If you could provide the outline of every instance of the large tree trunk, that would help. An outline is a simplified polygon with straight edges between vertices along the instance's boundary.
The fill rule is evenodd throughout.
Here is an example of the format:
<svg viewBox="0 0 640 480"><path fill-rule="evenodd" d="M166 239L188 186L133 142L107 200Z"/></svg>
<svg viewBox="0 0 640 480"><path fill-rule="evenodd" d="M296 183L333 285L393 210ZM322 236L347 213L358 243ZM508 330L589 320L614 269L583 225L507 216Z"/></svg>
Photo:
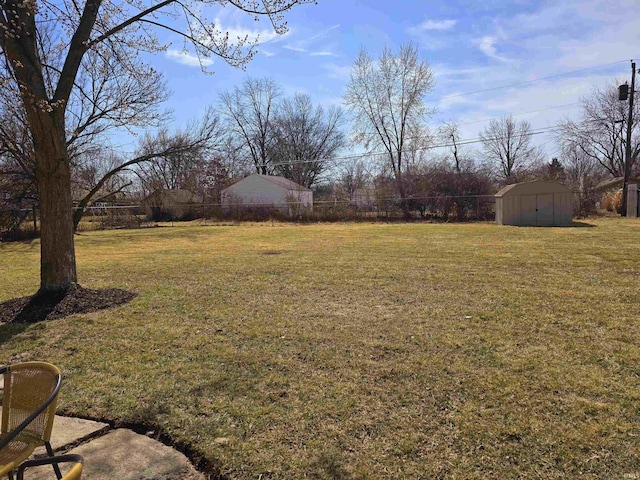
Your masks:
<svg viewBox="0 0 640 480"><path fill-rule="evenodd" d="M36 165L36 179L40 202L41 232L41 281L38 296L64 292L77 282L72 217L70 163L65 134L65 109L83 55L87 48L86 44L100 5L100 0L88 0L77 30L71 40L67 57L53 99L47 90L37 42L38 37L35 16L36 2L20 2L7 0L2 6L3 13L11 12L9 24L13 28L3 39L2 51L18 83L32 139Z"/></svg>
<svg viewBox="0 0 640 480"><path fill-rule="evenodd" d="M401 199L400 203L402 210L404 219L408 219L411 218L411 210L407 200L406 190L405 188L403 175L400 166L400 162L398 162L397 169L394 164L394 171L399 194Z"/></svg>
<svg viewBox="0 0 640 480"><path fill-rule="evenodd" d="M29 112L36 115L32 124L32 129L37 165L36 177L40 200L41 230L41 281L39 295L67 289L77 282L72 214L71 181L69 155L65 144L64 125L61 115L37 111Z"/></svg>

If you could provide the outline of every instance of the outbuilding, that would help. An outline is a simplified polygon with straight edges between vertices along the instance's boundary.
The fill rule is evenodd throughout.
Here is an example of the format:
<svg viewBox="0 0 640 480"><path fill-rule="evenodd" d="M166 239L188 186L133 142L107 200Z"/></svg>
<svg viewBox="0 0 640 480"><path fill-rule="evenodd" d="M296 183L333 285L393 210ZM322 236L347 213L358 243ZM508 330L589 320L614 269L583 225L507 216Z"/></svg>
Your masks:
<svg viewBox="0 0 640 480"><path fill-rule="evenodd" d="M223 210L227 213L236 210L248 210L265 209L278 211L284 214L292 216L311 211L313 207L313 191L290 180L280 176L252 174L221 191L221 202Z"/></svg>
<svg viewBox="0 0 640 480"><path fill-rule="evenodd" d="M155 221L184 220L189 220L196 217L197 211L197 207L202 204L202 199L191 191L183 189L157 189L141 201L141 206L145 209L148 218Z"/></svg>
<svg viewBox="0 0 640 480"><path fill-rule="evenodd" d="M551 181L533 181L509 185L505 187L496 194L496 223L500 225L539 226L566 226L572 224L573 204L573 194L565 185Z"/></svg>

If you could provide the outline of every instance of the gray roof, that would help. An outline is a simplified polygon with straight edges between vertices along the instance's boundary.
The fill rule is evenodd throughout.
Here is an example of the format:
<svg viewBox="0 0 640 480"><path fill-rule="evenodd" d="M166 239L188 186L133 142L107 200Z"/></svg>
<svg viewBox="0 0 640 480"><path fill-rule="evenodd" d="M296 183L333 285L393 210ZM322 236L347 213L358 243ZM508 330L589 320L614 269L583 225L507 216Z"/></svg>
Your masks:
<svg viewBox="0 0 640 480"><path fill-rule="evenodd" d="M160 199L158 198L165 199L171 201L175 203L199 203L201 200L197 195L190 191L185 189L157 189L143 200Z"/></svg>
<svg viewBox="0 0 640 480"><path fill-rule="evenodd" d="M281 176L264 175L260 174L255 174L260 177L272 182L283 188L288 190L305 191L309 191L311 190L297 183L285 178Z"/></svg>
<svg viewBox="0 0 640 480"><path fill-rule="evenodd" d="M289 190L305 192L310 192L311 190L303 186L281 176L266 175L260 174L252 174L247 177L241 180L240 180L230 187L225 188L223 192L228 189L241 182L248 178L254 177L258 177L266 180L284 189L289 191Z"/></svg>
<svg viewBox="0 0 640 480"><path fill-rule="evenodd" d="M535 181L525 182L508 185L495 194L495 197L503 197L506 193L521 194L545 193L564 192L570 192L570 190L564 185L558 182L552 181L533 180Z"/></svg>
<svg viewBox="0 0 640 480"><path fill-rule="evenodd" d="M611 179L600 182L595 188L596 191L601 192L611 189L618 188L622 188L624 181L623 177L616 177ZM629 183L636 184L640 183L640 177L632 177L629 179Z"/></svg>

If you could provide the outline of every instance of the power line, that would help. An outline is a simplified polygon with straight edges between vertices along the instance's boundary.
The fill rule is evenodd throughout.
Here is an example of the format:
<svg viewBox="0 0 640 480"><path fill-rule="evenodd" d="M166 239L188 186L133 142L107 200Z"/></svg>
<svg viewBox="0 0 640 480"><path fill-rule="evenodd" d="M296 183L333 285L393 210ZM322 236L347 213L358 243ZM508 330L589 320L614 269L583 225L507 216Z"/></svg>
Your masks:
<svg viewBox="0 0 640 480"><path fill-rule="evenodd" d="M511 113L510 116L515 117L536 113L557 109L562 108L566 108L572 106L580 105L580 102L573 102L573 103L557 105L531 111L516 113ZM485 122L496 119L503 118L503 114L502 116L488 117L478 120L457 124L459 126L465 126ZM379 135L375 132L369 133L364 133L360 135L374 136L374 137ZM407 137L408 141L415 138L420 138L424 136L416 136L412 137Z"/></svg>
<svg viewBox="0 0 640 480"><path fill-rule="evenodd" d="M344 160L350 160L378 156L383 156L388 155L388 152L367 152L367 153L313 160L304 160L293 162L270 163L262 164L257 164L258 167L269 166L284 166L310 163L333 162ZM561 125L557 124L552 126L535 129L525 134L514 135L510 137L506 136L489 137L486 139L495 140L502 140L508 138L517 138L533 136L547 133L556 132ZM419 148L411 151L421 151L454 146L454 143L442 143L444 144L431 145ZM473 138L456 142L456 146L480 143L484 141L480 138ZM401 153L408 153L404 151Z"/></svg>
<svg viewBox="0 0 640 480"><path fill-rule="evenodd" d="M525 112L511 114L511 116L515 117L552 110L562 108L573 106L580 105L580 102L575 102L573 103L565 104L553 106L541 109ZM458 124L458 126L463 126L475 124L497 119L502 117L500 116L497 117L489 117L475 121Z"/></svg>
<svg viewBox="0 0 640 480"><path fill-rule="evenodd" d="M630 61L630 58L618 61L594 66L553 75L515 83L479 90L448 95L437 97L432 100L439 100L459 97L498 90L534 83L539 81L551 79L574 74L618 64Z"/></svg>

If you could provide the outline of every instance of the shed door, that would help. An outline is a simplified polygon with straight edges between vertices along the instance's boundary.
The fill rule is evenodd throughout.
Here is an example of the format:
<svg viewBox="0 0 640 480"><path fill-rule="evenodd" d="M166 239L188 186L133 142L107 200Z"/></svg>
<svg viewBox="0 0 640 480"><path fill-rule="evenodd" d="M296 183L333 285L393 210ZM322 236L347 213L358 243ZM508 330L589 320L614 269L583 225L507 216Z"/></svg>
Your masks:
<svg viewBox="0 0 640 480"><path fill-rule="evenodd" d="M525 226L536 226L536 195L522 195L520 198L520 214L521 216L519 224Z"/></svg>
<svg viewBox="0 0 640 480"><path fill-rule="evenodd" d="M545 194L541 195L537 195L536 201L537 215L537 226L552 226L554 223L554 211L553 194Z"/></svg>

